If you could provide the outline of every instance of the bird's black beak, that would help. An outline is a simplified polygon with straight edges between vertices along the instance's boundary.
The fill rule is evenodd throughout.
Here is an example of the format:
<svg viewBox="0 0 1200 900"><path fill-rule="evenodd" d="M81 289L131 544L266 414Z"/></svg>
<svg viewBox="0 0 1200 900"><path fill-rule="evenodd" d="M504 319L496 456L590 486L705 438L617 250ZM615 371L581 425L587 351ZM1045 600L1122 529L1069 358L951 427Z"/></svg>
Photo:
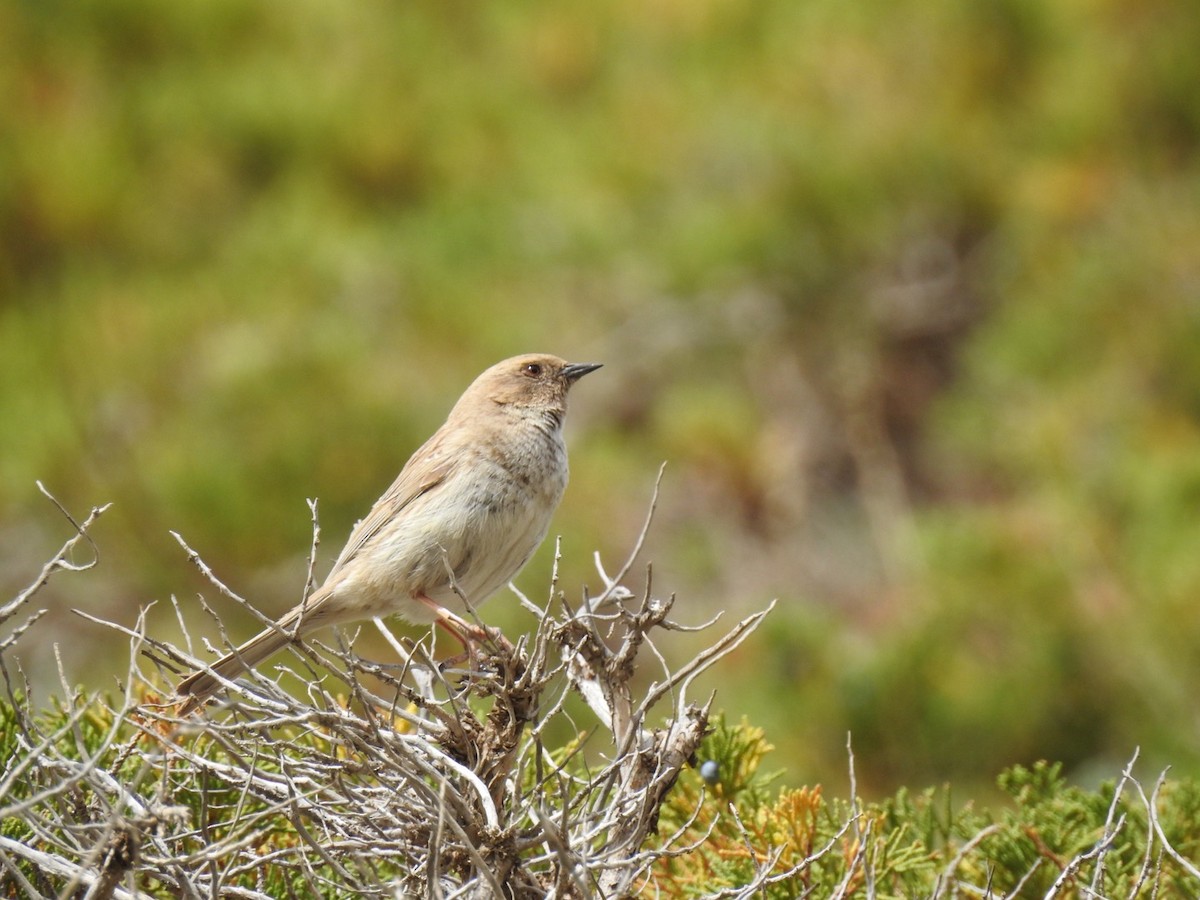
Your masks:
<svg viewBox="0 0 1200 900"><path fill-rule="evenodd" d="M602 367L602 364L594 363L575 363L565 365L562 370L563 377L572 382L577 380L585 375Z"/></svg>

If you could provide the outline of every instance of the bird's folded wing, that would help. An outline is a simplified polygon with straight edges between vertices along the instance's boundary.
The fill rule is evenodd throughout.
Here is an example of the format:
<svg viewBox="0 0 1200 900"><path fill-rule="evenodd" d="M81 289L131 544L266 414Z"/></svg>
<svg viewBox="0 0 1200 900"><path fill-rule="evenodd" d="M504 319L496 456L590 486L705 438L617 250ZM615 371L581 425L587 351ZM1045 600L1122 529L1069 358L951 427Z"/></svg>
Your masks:
<svg viewBox="0 0 1200 900"><path fill-rule="evenodd" d="M388 524L416 499L436 488L446 480L456 467L461 454L448 452L436 435L415 453L390 487L376 502L367 515L354 528L346 544L327 577L327 582Z"/></svg>

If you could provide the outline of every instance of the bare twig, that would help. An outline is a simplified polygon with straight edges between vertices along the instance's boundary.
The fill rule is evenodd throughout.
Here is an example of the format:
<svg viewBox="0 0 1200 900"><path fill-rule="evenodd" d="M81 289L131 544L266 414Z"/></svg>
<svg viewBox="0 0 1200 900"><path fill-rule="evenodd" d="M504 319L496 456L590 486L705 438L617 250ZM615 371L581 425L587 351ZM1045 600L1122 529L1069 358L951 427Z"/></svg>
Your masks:
<svg viewBox="0 0 1200 900"><path fill-rule="evenodd" d="M708 702L688 702L695 675L728 654L762 621L765 612L748 617L690 661L673 667L654 638L685 627L667 620L673 600L653 597L650 570L640 597L622 583L646 540L652 512L615 579L601 566L602 596L573 606L562 600L555 585L544 607L521 599L537 619L536 629L513 644L498 639L461 682L449 679L419 642L412 648L380 620L374 624L400 658L399 665L370 662L353 653L353 636L292 643L292 664L227 683L226 713L204 721L178 718L170 707L133 706L134 691L156 686L140 667L148 660L156 672L195 663L186 618L175 602L187 649L145 637L145 611L134 628L80 612L84 618L128 636L132 646L123 702L110 709L98 698L75 697L63 665L63 691L72 708L60 724L43 732L32 725L25 751L0 781L0 813L29 824L38 846L19 857L65 894L118 898L148 874L177 896L262 896L262 865L285 874L293 892L324 894L330 883L373 897L397 892L446 897L624 896L661 856L683 852L684 828L649 847L663 802L707 730ZM189 559L220 594L267 621L175 533ZM581 734L580 742L555 755L543 743L544 728L552 720L570 721ZM576 725L568 702L574 692L589 698L596 720ZM85 736L82 723L100 708L109 724L98 739ZM264 844L264 836L285 824L295 840L283 846ZM313 537L305 590L310 590L319 531L312 503ZM662 673L641 689L635 677L647 660ZM295 696L280 685L293 667L305 689ZM96 799L87 809L72 802L79 788ZM220 614L199 598L229 645ZM91 519L79 525L76 541L83 539ZM609 759L597 768L595 751Z"/></svg>
<svg viewBox="0 0 1200 900"><path fill-rule="evenodd" d="M48 582L53 573L59 570L82 572L94 567L99 561L99 550L88 532L96 520L111 507L111 503L98 507L93 507L89 514L82 523L78 522L48 490L39 480L36 484L39 490L73 526L75 533L44 566L34 582L21 592L11 601L0 607L0 625L6 621ZM81 564L70 562L68 558L81 540L86 541L94 553L92 561Z"/></svg>

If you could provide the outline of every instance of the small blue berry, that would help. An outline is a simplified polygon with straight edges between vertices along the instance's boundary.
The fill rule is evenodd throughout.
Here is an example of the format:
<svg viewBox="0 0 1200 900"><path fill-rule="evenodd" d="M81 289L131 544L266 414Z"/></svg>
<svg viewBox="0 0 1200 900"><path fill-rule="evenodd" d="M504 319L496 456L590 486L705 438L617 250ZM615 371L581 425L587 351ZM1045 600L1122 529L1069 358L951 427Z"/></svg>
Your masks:
<svg viewBox="0 0 1200 900"><path fill-rule="evenodd" d="M701 766L699 770L701 778L707 783L711 785L716 784L720 778L720 768L718 763L714 760L706 760Z"/></svg>

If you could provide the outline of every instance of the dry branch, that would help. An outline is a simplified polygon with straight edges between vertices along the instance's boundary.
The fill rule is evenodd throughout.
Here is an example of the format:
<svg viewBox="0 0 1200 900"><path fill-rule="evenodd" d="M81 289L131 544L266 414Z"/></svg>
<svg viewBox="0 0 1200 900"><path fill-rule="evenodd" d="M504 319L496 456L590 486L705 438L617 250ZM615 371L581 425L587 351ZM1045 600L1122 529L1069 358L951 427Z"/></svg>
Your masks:
<svg viewBox="0 0 1200 900"><path fill-rule="evenodd" d="M675 859L700 852L720 828L701 796L689 821L658 833L664 801L706 734L710 699L689 696L696 676L731 652L760 624L770 608L736 623L691 660L672 667L657 643L673 631L690 629L669 619L674 599L654 596L650 577L639 595L620 582L633 568L632 554L613 579L596 560L605 589L572 605L554 588L543 606L518 598L536 617L536 628L513 645L500 640L466 672L443 672L421 645L412 646L375 621L400 661L378 662L359 656L348 636L293 643L282 664L229 683L227 697L205 717L178 718L169 704L151 704L180 669L198 664L187 628L183 648L147 637L145 615L131 627L88 617L122 633L130 642L130 667L116 701L78 695L61 663L62 710L50 718L34 709L11 651L29 630L29 620L0 635L0 666L7 689L7 747L0 782L0 896L29 898L236 897L316 896L484 898L616 898L637 895ZM850 743L850 803L827 838L797 856L726 804L723 823L733 822L752 867L741 883L713 888L710 897L755 898L790 889L822 865L838 872L820 895L804 887L800 896L874 896L886 888L875 872L887 834L858 799ZM1038 856L1005 897L1025 896L1032 878L1044 879L1047 864L1060 866L1045 897L1099 896L1134 820L1144 811L1145 856L1130 897L1157 890L1164 860L1199 883L1200 869L1173 847L1158 813L1161 779L1149 795L1132 776L1132 759L1115 788L1102 833L1088 849L1059 859ZM975 860L1000 833L992 824L969 836L944 863L930 897L999 897ZM31 586L2 608L1 625L27 603L56 570L85 570L68 559L105 506L73 525L75 533ZM180 538L186 552L225 597L242 602ZM550 744L546 735L566 730L576 738Z"/></svg>
<svg viewBox="0 0 1200 900"><path fill-rule="evenodd" d="M23 717L24 751L0 783L0 813L29 827L30 841L2 847L18 895L38 896L50 884L62 895L131 897L140 889L187 897L271 895L279 887L322 895L332 887L364 896L616 897L629 895L660 854L674 852L670 840L655 840L660 807L707 730L708 702L692 703L687 691L695 675L728 654L766 615L750 616L681 668L669 669L654 642L678 625L667 620L673 600L633 592L598 568L606 585L600 597L572 606L556 590L543 608L521 600L538 614L536 628L513 645L500 640L467 672L443 672L419 644L410 649L379 620L375 624L401 654L400 666L365 660L344 640L295 642L286 661L227 684L227 697L204 717L178 718L167 704L135 705L136 696L158 693L180 667L198 664L185 629L185 649L146 637L144 616L133 628L89 617L124 634L131 642L131 667L122 698L114 706L65 694L73 710L59 727L43 733L14 690L8 696ZM97 510L8 612L24 603L56 568L71 568L65 557L102 510ZM546 727L565 720L582 739L566 753L544 744ZM248 607L177 534L189 559L226 599ZM99 707L107 724L97 745L72 737ZM43 882L24 886L16 858L37 870ZM619 573L628 574L645 537L644 529ZM301 691L284 690L280 671L298 677Z"/></svg>

